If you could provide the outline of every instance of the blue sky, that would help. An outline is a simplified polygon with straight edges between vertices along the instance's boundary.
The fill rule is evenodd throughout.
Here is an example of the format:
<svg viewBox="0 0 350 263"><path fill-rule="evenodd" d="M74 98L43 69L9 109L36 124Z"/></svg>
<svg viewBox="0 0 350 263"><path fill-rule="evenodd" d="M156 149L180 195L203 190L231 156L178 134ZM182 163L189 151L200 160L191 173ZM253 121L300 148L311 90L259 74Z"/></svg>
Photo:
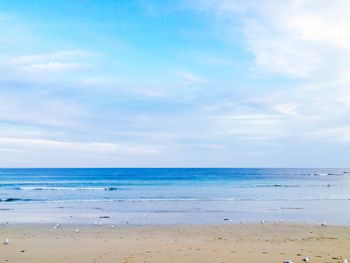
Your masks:
<svg viewBox="0 0 350 263"><path fill-rule="evenodd" d="M260 1L220 0L160 1L112 1L102 0L70 1L54 0L42 1L0 0L0 167L345 167L349 166L350 135L350 18L347 13L350 8L349 1L313 0Z"/></svg>

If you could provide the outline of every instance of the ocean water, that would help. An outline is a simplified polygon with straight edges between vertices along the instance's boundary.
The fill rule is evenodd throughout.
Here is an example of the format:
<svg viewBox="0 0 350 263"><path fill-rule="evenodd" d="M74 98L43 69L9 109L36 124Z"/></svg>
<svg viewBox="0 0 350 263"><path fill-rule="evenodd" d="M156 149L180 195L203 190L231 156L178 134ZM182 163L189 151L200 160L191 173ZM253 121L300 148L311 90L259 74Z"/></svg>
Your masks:
<svg viewBox="0 0 350 263"><path fill-rule="evenodd" d="M350 169L194 169L134 169L130 168L102 169L80 169L0 169L0 223L38 223L101 224L132 224L136 225L151 224L203 224L241 222L258 222L262 220L274 222L279 220L298 222L320 223L325 221L331 224L350 224Z"/></svg>

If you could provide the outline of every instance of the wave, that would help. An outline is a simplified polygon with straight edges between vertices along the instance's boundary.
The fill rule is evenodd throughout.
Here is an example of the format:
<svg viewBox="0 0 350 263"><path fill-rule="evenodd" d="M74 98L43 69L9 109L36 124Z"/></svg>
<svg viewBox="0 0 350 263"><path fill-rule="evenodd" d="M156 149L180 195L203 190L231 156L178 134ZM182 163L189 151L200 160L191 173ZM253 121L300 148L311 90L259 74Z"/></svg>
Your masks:
<svg viewBox="0 0 350 263"><path fill-rule="evenodd" d="M25 202L40 201L44 201L42 200L38 200L26 198L2 198L4 199L0 199L0 202Z"/></svg>
<svg viewBox="0 0 350 263"><path fill-rule="evenodd" d="M317 173L307 174L311 176L325 177L329 176L327 177L346 177L350 176L348 175L350 172L345 171L342 173Z"/></svg>
<svg viewBox="0 0 350 263"><path fill-rule="evenodd" d="M18 190L37 191L49 191L47 190L56 191L64 190L71 191L112 191L121 190L121 188L113 187L15 187L14 190Z"/></svg>
<svg viewBox="0 0 350 263"><path fill-rule="evenodd" d="M309 185L293 184L259 184L255 185L247 185L243 187L247 188L251 187L252 188L271 188L269 187L274 188L274 187L278 188L280 187L283 188L281 187L287 188L292 187L290 188L307 186L311 186L313 185Z"/></svg>
<svg viewBox="0 0 350 263"><path fill-rule="evenodd" d="M110 186L104 187L78 187L80 186L75 187L71 186L72 187L67 187L35 186L19 186L21 187L6 188L11 190L34 191L114 191L127 190L131 190L132 188ZM340 185L334 184L227 184L226 187L235 188L288 188L309 187L334 187ZM169 185L169 187L179 187L176 185ZM217 187L214 184L213 187Z"/></svg>
<svg viewBox="0 0 350 263"><path fill-rule="evenodd" d="M235 202L277 202L284 201L282 202L291 201L350 201L350 197L328 198L194 198L180 197L178 198L140 198L102 199L80 199L74 200L70 199L50 200L37 199L21 198L8 198L0 199L0 202L11 202L22 203L26 202L39 203L94 203L98 202L102 203L125 202L130 202L134 203L139 202L198 202L224 202L228 201Z"/></svg>
<svg viewBox="0 0 350 263"><path fill-rule="evenodd" d="M270 187L283 188L289 188L306 187L333 187L338 185L332 184L265 184L261 185L254 185L250 187L254 187L258 188L262 187L262 188L266 187L266 188ZM247 187L249 187L248 185Z"/></svg>

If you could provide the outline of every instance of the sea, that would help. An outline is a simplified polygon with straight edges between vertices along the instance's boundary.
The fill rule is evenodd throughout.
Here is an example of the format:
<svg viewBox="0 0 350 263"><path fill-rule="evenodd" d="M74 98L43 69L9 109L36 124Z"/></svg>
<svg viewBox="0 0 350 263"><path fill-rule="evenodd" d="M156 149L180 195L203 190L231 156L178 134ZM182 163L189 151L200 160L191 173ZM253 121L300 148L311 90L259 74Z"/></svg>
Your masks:
<svg viewBox="0 0 350 263"><path fill-rule="evenodd" d="M0 169L0 224L40 224L44 223L53 224L143 225L166 224L217 224L275 222L296 222L318 224L324 223L350 225L350 169L313 169L247 168L98 168L33 169Z"/></svg>

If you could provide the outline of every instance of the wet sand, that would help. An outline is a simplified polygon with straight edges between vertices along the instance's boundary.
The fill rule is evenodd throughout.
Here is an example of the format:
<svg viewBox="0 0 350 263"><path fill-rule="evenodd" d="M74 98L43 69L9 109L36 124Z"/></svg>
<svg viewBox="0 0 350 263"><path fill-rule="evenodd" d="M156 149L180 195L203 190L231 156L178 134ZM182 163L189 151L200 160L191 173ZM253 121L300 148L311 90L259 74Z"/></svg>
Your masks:
<svg viewBox="0 0 350 263"><path fill-rule="evenodd" d="M343 262L344 257L350 259L350 227L336 226L329 226L325 227L312 225L279 223L280 224L256 224L191 225L161 226L134 226L112 227L108 225L98 226L80 226L78 234L75 229L79 226L64 225L55 230L54 225L0 225L0 262L37 262L75 262L121 262L125 263L130 262L212 262L258 262L263 263L282 262L288 258L295 262L302 262L303 256L308 256L311 262ZM7 238L10 240L8 245L2 244Z"/></svg>

